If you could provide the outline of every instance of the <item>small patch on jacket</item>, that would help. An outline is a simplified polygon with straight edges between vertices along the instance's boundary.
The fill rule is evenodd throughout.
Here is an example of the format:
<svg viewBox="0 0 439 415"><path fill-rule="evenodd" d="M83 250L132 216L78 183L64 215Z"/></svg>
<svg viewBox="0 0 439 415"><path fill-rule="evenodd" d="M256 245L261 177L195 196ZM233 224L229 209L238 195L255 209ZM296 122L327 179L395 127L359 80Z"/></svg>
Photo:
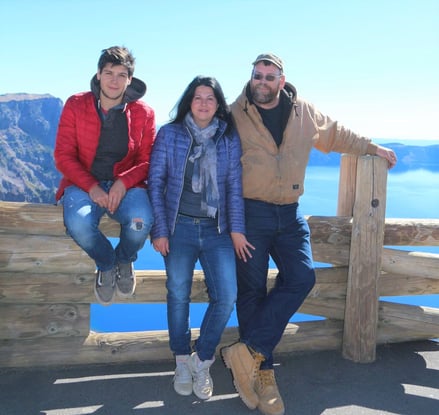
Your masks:
<svg viewBox="0 0 439 415"><path fill-rule="evenodd" d="M292 187L293 190L298 190L300 187L300 185L298 184L293 184Z"/></svg>

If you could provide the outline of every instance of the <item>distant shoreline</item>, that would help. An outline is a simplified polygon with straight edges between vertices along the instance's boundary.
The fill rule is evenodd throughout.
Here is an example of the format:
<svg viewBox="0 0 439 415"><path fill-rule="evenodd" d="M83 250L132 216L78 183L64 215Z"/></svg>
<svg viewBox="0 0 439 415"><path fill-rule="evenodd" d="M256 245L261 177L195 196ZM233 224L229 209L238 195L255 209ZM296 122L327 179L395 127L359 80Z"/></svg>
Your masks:
<svg viewBox="0 0 439 415"><path fill-rule="evenodd" d="M439 145L439 140L429 139L400 139L396 138L394 139L390 139L372 138L372 141L376 143L381 145L399 143L403 145L414 146L422 146Z"/></svg>

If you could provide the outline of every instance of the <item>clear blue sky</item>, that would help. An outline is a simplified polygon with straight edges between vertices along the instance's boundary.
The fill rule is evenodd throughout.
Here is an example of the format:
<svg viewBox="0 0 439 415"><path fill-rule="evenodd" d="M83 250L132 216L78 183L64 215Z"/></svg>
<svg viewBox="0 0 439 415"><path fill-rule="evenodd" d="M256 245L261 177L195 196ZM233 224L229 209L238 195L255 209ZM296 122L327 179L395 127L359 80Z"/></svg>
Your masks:
<svg viewBox="0 0 439 415"><path fill-rule="evenodd" d="M95 72L100 50L118 43L131 49L137 60L135 75L147 83L148 89L145 99L156 111L157 121L160 125L168 120L168 114L189 82L198 74L215 76L223 86L228 102L232 102L241 91L251 72L251 63L260 52L272 51L284 59L287 80L295 85L301 97L313 103L318 109L352 130L372 138L427 139L439 140L438 123L439 109L439 0L312 0L225 0L221 1L163 0L156 1L142 0L2 0L0 4L0 38L3 50L0 84L0 94L25 92L42 94L48 93L65 101L72 94L89 89L89 80Z"/></svg>

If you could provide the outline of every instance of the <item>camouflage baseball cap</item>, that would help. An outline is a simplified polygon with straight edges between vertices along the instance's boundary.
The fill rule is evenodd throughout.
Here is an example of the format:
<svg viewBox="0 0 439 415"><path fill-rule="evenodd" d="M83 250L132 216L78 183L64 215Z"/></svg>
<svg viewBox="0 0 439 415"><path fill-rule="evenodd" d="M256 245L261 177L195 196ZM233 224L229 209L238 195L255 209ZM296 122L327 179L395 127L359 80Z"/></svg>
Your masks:
<svg viewBox="0 0 439 415"><path fill-rule="evenodd" d="M276 66L282 71L283 71L283 63L281 59L279 57L272 53L263 53L265 54L260 54L253 63L253 65L255 65L260 62L262 61L266 61L270 62Z"/></svg>

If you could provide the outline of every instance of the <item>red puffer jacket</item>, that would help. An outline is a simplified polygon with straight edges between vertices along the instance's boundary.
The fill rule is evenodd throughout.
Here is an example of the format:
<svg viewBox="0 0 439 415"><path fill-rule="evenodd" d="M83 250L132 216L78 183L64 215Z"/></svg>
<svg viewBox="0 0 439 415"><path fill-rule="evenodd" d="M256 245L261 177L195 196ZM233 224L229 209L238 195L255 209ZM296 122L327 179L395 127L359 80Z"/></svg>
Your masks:
<svg viewBox="0 0 439 415"><path fill-rule="evenodd" d="M96 108L95 97L92 91L71 96L67 101L62 112L58 129L54 154L56 167L63 175L59 188L56 194L56 201L62 197L65 187L74 184L87 192L99 181L90 173L92 164L98 147L101 125L101 121ZM126 104L125 113L127 118L129 139L127 155L113 167L115 179L121 179L127 189L134 187L146 187L145 181L148 175L150 154L155 136L155 118L154 111L142 101L136 100Z"/></svg>

